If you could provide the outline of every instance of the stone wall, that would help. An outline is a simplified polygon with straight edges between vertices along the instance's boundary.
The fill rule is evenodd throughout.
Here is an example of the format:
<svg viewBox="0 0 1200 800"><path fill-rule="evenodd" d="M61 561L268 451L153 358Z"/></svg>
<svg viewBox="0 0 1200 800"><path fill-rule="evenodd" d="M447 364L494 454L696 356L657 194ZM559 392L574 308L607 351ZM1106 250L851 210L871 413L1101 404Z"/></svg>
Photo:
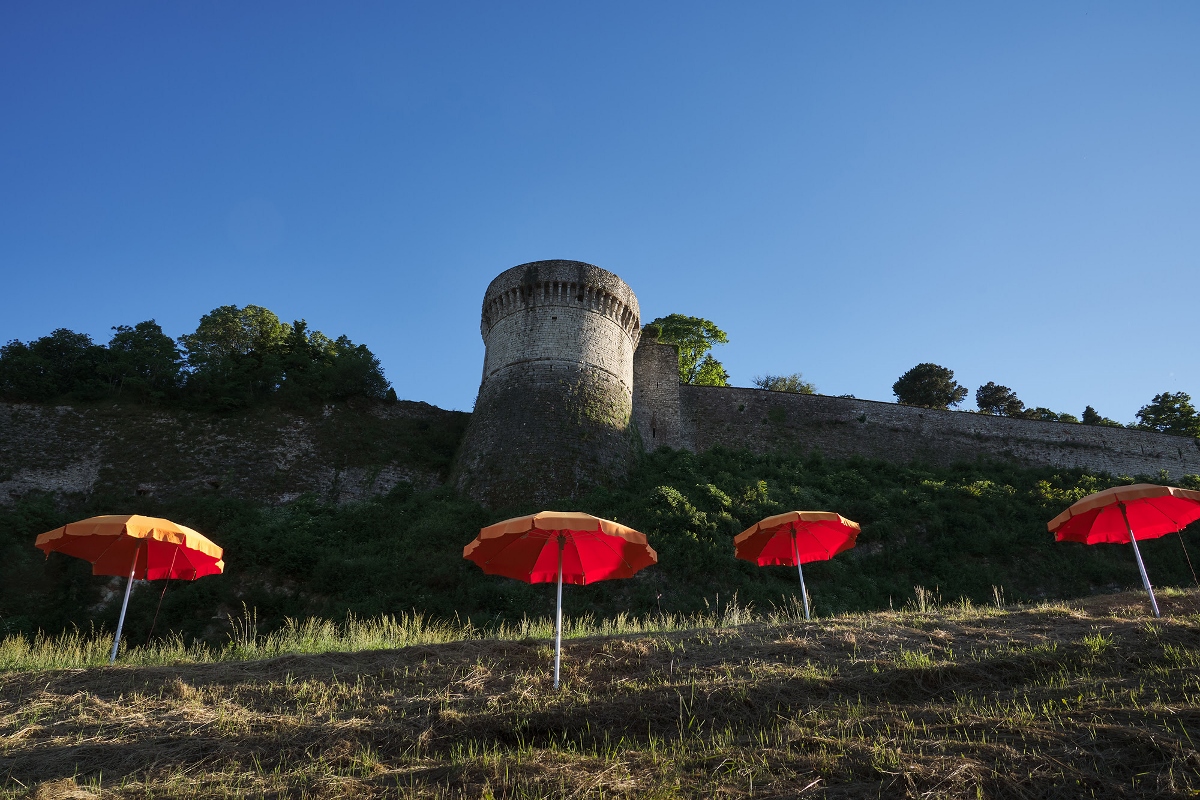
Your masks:
<svg viewBox="0 0 1200 800"><path fill-rule="evenodd" d="M634 452L634 437L629 425L632 408L633 356L640 334L639 308L633 292L615 275L595 266L573 261L541 261L512 267L493 280L484 295L480 329L486 348L482 380L472 417L456 462L455 483L460 490L492 507L577 495L589 484L607 482L625 473Z"/></svg>
<svg viewBox="0 0 1200 800"><path fill-rule="evenodd" d="M717 445L760 452L818 450L828 457L844 458L856 455L901 463L916 459L943 465L985 457L1008 459L1022 464L1085 468L1120 475L1157 475L1164 469L1172 479L1185 474L1200 474L1200 444L1197 440L1129 429L1016 419L967 412L932 410L881 402L816 395L802 395L753 389L679 386L681 439L689 449L701 452Z"/></svg>
<svg viewBox="0 0 1200 800"><path fill-rule="evenodd" d="M184 493L217 493L277 504L310 492L335 503L386 493L403 481L425 489L443 482L450 465L450 457L462 434L467 415L413 402L332 404L307 415L267 407L221 415L113 404L57 406L0 403L0 504L10 504L31 491L80 496L101 494L114 500L113 513L120 513L121 498L141 495L164 497Z"/></svg>
<svg viewBox="0 0 1200 800"><path fill-rule="evenodd" d="M694 449L692 441L684 438L680 397L681 389L678 365L678 352L675 346L662 344L652 339L642 338L634 355L633 421L644 449L653 450L664 446L674 449Z"/></svg>

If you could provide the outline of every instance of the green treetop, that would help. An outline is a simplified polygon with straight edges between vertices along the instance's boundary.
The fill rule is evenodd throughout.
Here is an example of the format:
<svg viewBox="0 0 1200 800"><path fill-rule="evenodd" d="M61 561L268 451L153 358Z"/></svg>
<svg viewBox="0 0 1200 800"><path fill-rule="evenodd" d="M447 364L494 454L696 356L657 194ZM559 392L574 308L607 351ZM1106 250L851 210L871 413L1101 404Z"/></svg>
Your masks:
<svg viewBox="0 0 1200 800"><path fill-rule="evenodd" d="M893 386L893 391L898 401L903 404L938 409L947 409L960 403L968 395L968 389L955 382L953 370L931 363L921 363L904 373Z"/></svg>
<svg viewBox="0 0 1200 800"><path fill-rule="evenodd" d="M1200 420L1188 394L1183 392L1163 393L1154 396L1150 404L1142 407L1136 414L1138 421L1135 427L1174 435L1200 437Z"/></svg>
<svg viewBox="0 0 1200 800"><path fill-rule="evenodd" d="M1103 416L1096 411L1092 406L1087 405L1082 414L1082 423L1086 425L1094 425L1112 427L1124 427L1121 423Z"/></svg>
<svg viewBox="0 0 1200 800"><path fill-rule="evenodd" d="M675 314L653 320L650 325L657 329L659 341L675 345L678 350L678 362L681 383L697 385L727 386L729 377L722 364L709 354L714 345L728 343L727 334L707 319Z"/></svg>
<svg viewBox="0 0 1200 800"><path fill-rule="evenodd" d="M790 375L773 375L769 374L754 378L752 382L756 387L764 390L805 394L816 394L816 388L814 384L804 381L801 373L794 373Z"/></svg>
<svg viewBox="0 0 1200 800"><path fill-rule="evenodd" d="M989 382L977 389L975 396L978 408L982 413L1015 417L1021 416L1024 411L1024 404L1009 387L1000 385L993 382Z"/></svg>

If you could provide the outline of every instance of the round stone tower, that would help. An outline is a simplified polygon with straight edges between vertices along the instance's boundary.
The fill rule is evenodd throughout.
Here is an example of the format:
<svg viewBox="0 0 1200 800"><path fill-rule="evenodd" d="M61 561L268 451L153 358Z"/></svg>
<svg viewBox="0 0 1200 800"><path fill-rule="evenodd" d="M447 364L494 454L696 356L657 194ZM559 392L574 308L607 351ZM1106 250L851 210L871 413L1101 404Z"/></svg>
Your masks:
<svg viewBox="0 0 1200 800"><path fill-rule="evenodd" d="M633 380L633 356L640 332L639 306L633 292L615 273L578 261L552 260L521 264L498 275L488 287L483 301L481 327L486 353L479 395L457 458L454 481L459 489L492 507L575 496L588 485L605 482L624 473L635 450L630 424Z"/></svg>

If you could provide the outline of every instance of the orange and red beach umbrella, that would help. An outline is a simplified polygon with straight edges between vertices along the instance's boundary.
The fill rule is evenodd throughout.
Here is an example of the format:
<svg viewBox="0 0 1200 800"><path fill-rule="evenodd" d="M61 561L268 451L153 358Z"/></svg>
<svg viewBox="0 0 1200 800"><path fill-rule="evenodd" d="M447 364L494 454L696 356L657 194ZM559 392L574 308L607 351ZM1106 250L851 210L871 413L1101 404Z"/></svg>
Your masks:
<svg viewBox="0 0 1200 800"><path fill-rule="evenodd" d="M34 544L48 556L54 551L84 559L92 563L94 575L129 576L110 661L115 661L132 582L136 579L157 580L174 578L188 580L223 572L223 550L197 531L165 519L134 515L105 515L71 523L38 536Z"/></svg>
<svg viewBox="0 0 1200 800"><path fill-rule="evenodd" d="M1116 487L1089 495L1076 502L1048 523L1048 531L1056 534L1056 541L1072 541L1088 544L1129 542L1132 546L1143 584L1148 593L1155 616L1161 615L1136 541L1157 538L1180 530L1200 518L1200 492L1148 483Z"/></svg>
<svg viewBox="0 0 1200 800"><path fill-rule="evenodd" d="M801 564L830 559L838 554L854 547L861 526L835 512L821 511L790 511L763 519L734 538L736 557L763 566L776 565L797 566L806 616L810 618L809 604Z"/></svg>
<svg viewBox="0 0 1200 800"><path fill-rule="evenodd" d="M557 596L554 688L559 687L563 582L582 586L601 580L630 577L640 570L657 562L657 553L649 545L645 535L618 523L580 512L542 512L511 519L483 528L475 539L464 548L464 557L480 566L486 574L500 575L532 583L558 582Z"/></svg>

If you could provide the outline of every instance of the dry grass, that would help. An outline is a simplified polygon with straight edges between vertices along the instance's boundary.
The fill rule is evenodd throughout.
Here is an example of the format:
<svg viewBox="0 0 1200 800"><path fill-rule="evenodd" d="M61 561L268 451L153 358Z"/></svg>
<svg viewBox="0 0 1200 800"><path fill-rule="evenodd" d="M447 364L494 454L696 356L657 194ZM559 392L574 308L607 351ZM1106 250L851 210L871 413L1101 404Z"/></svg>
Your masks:
<svg viewBox="0 0 1200 800"><path fill-rule="evenodd" d="M802 622L783 614L738 625L745 612L695 628L643 625L640 633L575 638L564 647L564 691L550 690L551 645L545 639L493 638L413 644L400 649L284 656L243 662L194 653L202 663L0 673L0 797L91 797L638 797L1195 797L1200 787L1200 594L1177 592L1162 598L1163 620L1148 619L1142 596L1128 595L1018 609L942 606L926 597L925 608Z"/></svg>

